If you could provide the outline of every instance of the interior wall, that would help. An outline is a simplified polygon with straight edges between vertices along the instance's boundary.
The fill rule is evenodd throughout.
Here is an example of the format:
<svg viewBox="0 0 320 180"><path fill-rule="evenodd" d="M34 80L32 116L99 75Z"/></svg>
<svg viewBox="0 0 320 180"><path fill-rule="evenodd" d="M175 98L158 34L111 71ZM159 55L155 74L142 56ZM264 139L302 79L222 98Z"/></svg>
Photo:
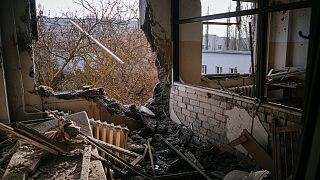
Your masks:
<svg viewBox="0 0 320 180"><path fill-rule="evenodd" d="M263 148L271 154L272 150L272 138L273 128L275 127L301 128L301 110L271 103L262 103L259 107L255 102L254 98L245 97L227 92L197 86L178 83L175 83L171 90L170 103L173 111L171 115L175 114L182 124L188 127L206 144L211 143L219 146L226 144L239 137L244 129L247 129L250 133L252 128L252 135ZM246 153L246 151L242 148L236 147L241 152Z"/></svg>
<svg viewBox="0 0 320 180"><path fill-rule="evenodd" d="M89 118L93 118L98 121L98 120L102 122L114 123L114 125L118 125L127 126L130 130L135 129L141 126L142 125L136 122L138 121L135 121L124 116L117 115L115 114L113 115L109 113L105 106L104 106L97 101L89 100L82 98L69 99L65 100L66 99L60 99L56 97L42 97L43 101L43 108L45 109L56 110L67 112L71 114L74 113L84 111L86 112Z"/></svg>
<svg viewBox="0 0 320 180"><path fill-rule="evenodd" d="M300 9L288 11L274 12L270 14L271 19L269 25L269 42L268 65L268 69L281 70L285 67L292 67L290 66L299 67L306 67L307 56L308 50L308 40L304 38L299 35L299 30L304 35L308 36L309 32L310 20L310 9Z"/></svg>
<svg viewBox="0 0 320 180"><path fill-rule="evenodd" d="M6 89L5 80L3 64L2 52L2 48L1 35L0 38L0 105L0 122L4 123L8 123L10 122L10 118L9 113L6 93ZM1 27L0 29L0 35L1 33Z"/></svg>
<svg viewBox="0 0 320 180"><path fill-rule="evenodd" d="M9 110L11 121L19 121L33 118L41 116L41 114L37 113L41 109L41 100L39 96L33 94L34 86L33 72L32 47L32 36L30 24L31 19L29 1L9 0L5 0L0 2L1 28L1 35L3 51L3 60L7 93ZM37 114L29 114L31 113L35 113Z"/></svg>
<svg viewBox="0 0 320 180"><path fill-rule="evenodd" d="M196 23L182 24L180 26L179 47L180 45L179 58L179 63L180 77L182 81L188 83L199 84L200 82L202 58L202 25L201 21ZM201 16L201 4L200 0L180 0L179 14L181 19Z"/></svg>

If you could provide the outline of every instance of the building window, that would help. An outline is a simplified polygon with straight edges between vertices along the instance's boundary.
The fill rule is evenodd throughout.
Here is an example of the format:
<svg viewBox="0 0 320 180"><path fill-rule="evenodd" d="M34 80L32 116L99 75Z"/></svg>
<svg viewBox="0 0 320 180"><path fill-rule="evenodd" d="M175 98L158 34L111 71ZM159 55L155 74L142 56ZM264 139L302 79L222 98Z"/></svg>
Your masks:
<svg viewBox="0 0 320 180"><path fill-rule="evenodd" d="M222 50L222 45L218 45L218 50Z"/></svg>
<svg viewBox="0 0 320 180"><path fill-rule="evenodd" d="M237 74L237 67L233 67L235 68L229 68L229 73L233 74Z"/></svg>
<svg viewBox="0 0 320 180"><path fill-rule="evenodd" d="M221 74L222 72L222 67L218 66L216 66L216 72L217 74Z"/></svg>
<svg viewBox="0 0 320 180"><path fill-rule="evenodd" d="M202 65L202 69L201 72L202 74L206 74L207 72L207 65Z"/></svg>

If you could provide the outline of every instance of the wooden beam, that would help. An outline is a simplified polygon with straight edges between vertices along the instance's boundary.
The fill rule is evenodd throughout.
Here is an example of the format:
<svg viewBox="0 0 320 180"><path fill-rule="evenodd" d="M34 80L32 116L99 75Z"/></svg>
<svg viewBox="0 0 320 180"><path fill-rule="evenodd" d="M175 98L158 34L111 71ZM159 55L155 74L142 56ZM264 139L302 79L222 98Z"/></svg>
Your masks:
<svg viewBox="0 0 320 180"><path fill-rule="evenodd" d="M82 164L81 169L82 167L81 171L80 178L82 180L88 180L89 176L90 166L91 156L92 152L91 149L91 145L87 145L84 149L83 156Z"/></svg>

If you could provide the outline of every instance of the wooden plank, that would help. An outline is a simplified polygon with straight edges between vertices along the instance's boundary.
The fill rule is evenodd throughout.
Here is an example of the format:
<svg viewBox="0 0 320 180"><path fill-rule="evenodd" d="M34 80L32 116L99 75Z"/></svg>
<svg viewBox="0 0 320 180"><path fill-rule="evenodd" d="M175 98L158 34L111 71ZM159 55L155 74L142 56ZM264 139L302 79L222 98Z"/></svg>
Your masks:
<svg viewBox="0 0 320 180"><path fill-rule="evenodd" d="M242 135L246 135L244 136L248 139L247 141L242 143L241 145L250 153L261 167L269 171L272 171L272 163L273 163L272 159L269 155L269 154L265 152L265 151L261 146L250 134L245 128L242 133Z"/></svg>
<svg viewBox="0 0 320 180"><path fill-rule="evenodd" d="M136 165L145 158L146 154L148 150L148 146L145 145L145 149L143 155L139 156L134 160L130 163L134 166Z"/></svg>
<svg viewBox="0 0 320 180"><path fill-rule="evenodd" d="M91 149L91 145L87 145L84 149L82 164L81 169L80 179L83 180L88 180L89 176L90 166L91 155L92 153Z"/></svg>
<svg viewBox="0 0 320 180"><path fill-rule="evenodd" d="M21 123L17 123L17 125L15 129L14 130L25 135L26 135L35 140L38 142L39 142L46 146L56 150L57 151L62 154L66 153L67 149L67 147L61 143L59 142L54 141L48 138L41 134L37 131L26 126Z"/></svg>
<svg viewBox="0 0 320 180"><path fill-rule="evenodd" d="M148 145L147 143L149 155L151 164L151 166L154 178L156 176L155 172L155 168L154 163L152 151L150 143L151 139L148 139Z"/></svg>
<svg viewBox="0 0 320 180"><path fill-rule="evenodd" d="M143 177L147 179L154 179L154 178L147 174L143 171L135 167L126 161L122 159L113 153L111 151L95 141L94 138L89 137L84 135L80 135L80 136L92 145L96 147L107 154L110 158L114 159L117 163L121 164L129 169L134 172Z"/></svg>
<svg viewBox="0 0 320 180"><path fill-rule="evenodd" d="M242 135L240 136L234 140L229 143L224 145L218 149L214 151L213 150L213 154L217 156L220 155L236 146L243 143L247 141L247 140L246 136Z"/></svg>
<svg viewBox="0 0 320 180"><path fill-rule="evenodd" d="M15 130L8 126L7 126L2 123L0 123L0 130L1 130L7 134L11 134L19 138L21 138L25 141L34 145L49 152L54 154L58 154L58 151L39 142L35 139L33 139L22 134L14 131Z"/></svg>

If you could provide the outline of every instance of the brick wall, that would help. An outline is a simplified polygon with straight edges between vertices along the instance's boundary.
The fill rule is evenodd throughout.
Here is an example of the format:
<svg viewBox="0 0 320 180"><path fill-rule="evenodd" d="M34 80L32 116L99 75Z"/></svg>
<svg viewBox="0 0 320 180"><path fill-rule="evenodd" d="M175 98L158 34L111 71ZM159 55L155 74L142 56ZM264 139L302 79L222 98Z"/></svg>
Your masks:
<svg viewBox="0 0 320 180"><path fill-rule="evenodd" d="M277 126L293 126L295 127L300 125L301 113L299 109L292 108L270 103L255 104L253 98L245 97L230 93L201 87L191 86L175 82L171 89L170 102L171 109L175 112L182 124L192 129L195 134L204 142L209 142L218 145L227 143L239 136L243 129L251 130L253 113L255 117L253 129L253 134L260 143L263 144L263 139L267 139L266 145L270 144L272 128L273 124L277 123ZM257 113L255 113L257 108L258 108Z"/></svg>

